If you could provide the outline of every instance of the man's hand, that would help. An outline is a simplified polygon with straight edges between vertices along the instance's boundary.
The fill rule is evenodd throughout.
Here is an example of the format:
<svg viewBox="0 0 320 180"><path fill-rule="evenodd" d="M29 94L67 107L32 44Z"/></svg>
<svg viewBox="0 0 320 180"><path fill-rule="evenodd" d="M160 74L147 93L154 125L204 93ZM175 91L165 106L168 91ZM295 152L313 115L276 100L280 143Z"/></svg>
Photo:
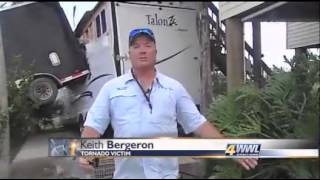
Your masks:
<svg viewBox="0 0 320 180"><path fill-rule="evenodd" d="M85 170L89 171L94 170L93 163L93 158L85 157L79 157L78 162L80 166L81 167ZM88 127L86 126L83 131L81 135L82 138L99 138L100 136L100 135L94 128Z"/></svg>
<svg viewBox="0 0 320 180"><path fill-rule="evenodd" d="M100 136L99 132L93 128L85 126L82 132L81 137L84 138L99 138Z"/></svg>
<svg viewBox="0 0 320 180"><path fill-rule="evenodd" d="M89 159L84 157L79 157L78 162L80 166L83 170L87 172L89 171L89 172L94 170L94 168L92 164L92 160Z"/></svg>
<svg viewBox="0 0 320 180"><path fill-rule="evenodd" d="M219 132L219 131L214 125L207 121L201 125L195 132L195 134L203 138L214 138L219 139L225 138L223 134ZM254 169L258 164L257 159L255 158L245 158L241 159L236 159L235 161L239 163L241 166L247 170Z"/></svg>
<svg viewBox="0 0 320 180"><path fill-rule="evenodd" d="M250 170L255 168L258 164L258 160L255 158L242 158L240 159L235 159L235 161L239 163L241 166L247 170Z"/></svg>

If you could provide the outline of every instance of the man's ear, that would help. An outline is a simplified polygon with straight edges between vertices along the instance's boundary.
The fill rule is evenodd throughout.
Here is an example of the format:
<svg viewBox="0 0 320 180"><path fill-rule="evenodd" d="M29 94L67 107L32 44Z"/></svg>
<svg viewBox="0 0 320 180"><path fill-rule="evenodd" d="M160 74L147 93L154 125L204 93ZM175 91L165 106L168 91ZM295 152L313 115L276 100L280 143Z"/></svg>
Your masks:
<svg viewBox="0 0 320 180"><path fill-rule="evenodd" d="M131 59L130 56L131 58L131 52L129 48L128 53L128 58Z"/></svg>

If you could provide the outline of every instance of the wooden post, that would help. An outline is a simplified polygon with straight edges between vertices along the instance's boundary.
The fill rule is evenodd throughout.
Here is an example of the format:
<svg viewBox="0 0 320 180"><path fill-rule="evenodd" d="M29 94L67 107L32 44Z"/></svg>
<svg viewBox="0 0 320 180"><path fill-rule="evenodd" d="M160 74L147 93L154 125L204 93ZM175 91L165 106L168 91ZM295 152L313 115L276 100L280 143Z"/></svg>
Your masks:
<svg viewBox="0 0 320 180"><path fill-rule="evenodd" d="M0 113L4 116L0 116L4 118L4 121L5 125L3 131L0 135L0 179L7 178L9 178L10 162L10 133L9 128L8 107L8 98L7 85L6 74L5 63L3 47L2 40L2 36L1 25L0 27Z"/></svg>
<svg viewBox="0 0 320 180"><path fill-rule="evenodd" d="M220 38L220 21L219 14L216 14L216 27L217 41L219 44L219 46L222 38Z"/></svg>
<svg viewBox="0 0 320 180"><path fill-rule="evenodd" d="M209 106L212 101L213 94L213 90L211 72L211 51L210 47L209 30L209 23L208 6L207 2L202 2L202 4L200 14L200 24L199 30L200 28L200 34L199 39L200 37L201 56L200 60L201 80L201 111L202 113L206 113Z"/></svg>
<svg viewBox="0 0 320 180"><path fill-rule="evenodd" d="M307 53L307 49L305 48L296 48L295 50L295 54L296 56L300 56Z"/></svg>
<svg viewBox="0 0 320 180"><path fill-rule="evenodd" d="M255 21L252 22L253 34L253 69L254 79L256 84L260 89L262 86L262 72L261 53L261 26L260 21L253 20Z"/></svg>
<svg viewBox="0 0 320 180"><path fill-rule="evenodd" d="M228 92L240 86L244 81L244 46L243 27L243 23L242 23L240 18L230 18L226 20L226 36L227 58L227 84Z"/></svg>

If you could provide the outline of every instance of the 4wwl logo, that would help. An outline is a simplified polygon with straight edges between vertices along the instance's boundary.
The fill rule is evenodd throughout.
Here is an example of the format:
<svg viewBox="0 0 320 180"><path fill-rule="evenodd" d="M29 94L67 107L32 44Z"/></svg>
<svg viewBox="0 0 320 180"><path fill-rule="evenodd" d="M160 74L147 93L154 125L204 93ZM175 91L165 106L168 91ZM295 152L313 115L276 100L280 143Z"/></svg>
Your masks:
<svg viewBox="0 0 320 180"><path fill-rule="evenodd" d="M225 154L227 156L259 156L260 150L261 148L261 144L228 144L226 149Z"/></svg>

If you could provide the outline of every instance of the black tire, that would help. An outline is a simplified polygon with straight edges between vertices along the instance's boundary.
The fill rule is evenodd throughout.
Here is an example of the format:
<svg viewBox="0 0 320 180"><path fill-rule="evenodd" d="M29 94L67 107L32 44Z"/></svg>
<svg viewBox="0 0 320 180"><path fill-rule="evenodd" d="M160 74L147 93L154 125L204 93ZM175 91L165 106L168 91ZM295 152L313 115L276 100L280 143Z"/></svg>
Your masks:
<svg viewBox="0 0 320 180"><path fill-rule="evenodd" d="M52 104L55 100L57 96L58 92L58 89L56 84L52 79L46 78L37 78L31 82L29 89L29 96L32 101L38 105L45 105Z"/></svg>

